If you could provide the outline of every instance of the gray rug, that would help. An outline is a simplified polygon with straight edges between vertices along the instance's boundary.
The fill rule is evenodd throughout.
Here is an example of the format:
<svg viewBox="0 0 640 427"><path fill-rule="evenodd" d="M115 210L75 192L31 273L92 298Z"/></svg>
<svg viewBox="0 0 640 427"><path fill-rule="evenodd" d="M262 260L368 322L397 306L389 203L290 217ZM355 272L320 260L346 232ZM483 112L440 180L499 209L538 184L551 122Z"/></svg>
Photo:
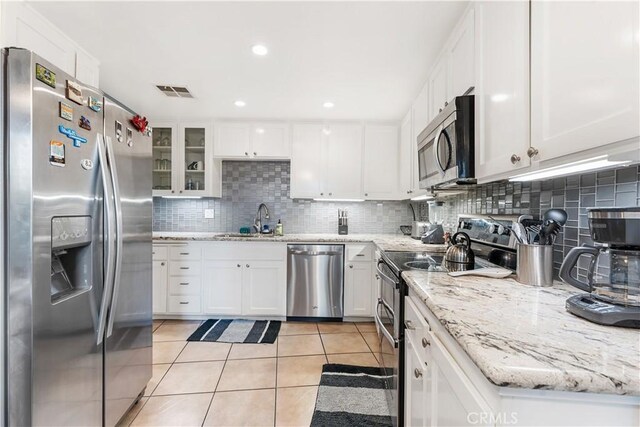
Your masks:
<svg viewBox="0 0 640 427"><path fill-rule="evenodd" d="M281 326L281 321L260 321L237 319L209 319L202 324L198 328L187 340L188 341L222 342L231 343L274 343L279 333Z"/></svg>
<svg viewBox="0 0 640 427"><path fill-rule="evenodd" d="M354 366L337 364L324 364L315 409L311 423L311 427L362 426L392 426L392 420L386 398L384 382L387 377L379 368Z"/></svg>

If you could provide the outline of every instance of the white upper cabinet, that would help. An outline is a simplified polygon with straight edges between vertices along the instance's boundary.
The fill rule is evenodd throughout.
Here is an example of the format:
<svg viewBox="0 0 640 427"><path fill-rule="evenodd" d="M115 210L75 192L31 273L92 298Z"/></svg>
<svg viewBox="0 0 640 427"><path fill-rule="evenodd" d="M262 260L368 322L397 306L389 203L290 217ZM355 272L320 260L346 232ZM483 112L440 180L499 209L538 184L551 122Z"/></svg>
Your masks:
<svg viewBox="0 0 640 427"><path fill-rule="evenodd" d="M527 154L529 143L529 5L525 2L501 2L487 1L475 3L476 76L475 95L475 159L476 177L481 182L489 181L494 177L530 166L530 160Z"/></svg>
<svg viewBox="0 0 640 427"><path fill-rule="evenodd" d="M248 123L235 123L222 122L213 124L215 128L214 149L214 156L218 157L239 158L249 158L251 153L252 145L251 125Z"/></svg>
<svg viewBox="0 0 640 427"><path fill-rule="evenodd" d="M364 150L364 197L368 199L381 200L397 199L398 195L398 156L399 152L398 143L398 127L393 125L365 125Z"/></svg>
<svg viewBox="0 0 640 427"><path fill-rule="evenodd" d="M326 164L324 194L320 197L327 198L361 198L363 193L362 171L363 147L363 135L362 126L356 125L339 124L330 126L325 137L326 143Z"/></svg>
<svg viewBox="0 0 640 427"><path fill-rule="evenodd" d="M448 73L450 56L449 52L444 52L436 64L429 78L429 112L430 110L429 121L436 117L448 103L450 100L449 78Z"/></svg>
<svg viewBox="0 0 640 427"><path fill-rule="evenodd" d="M273 122L229 122L221 121L215 123L214 156L218 158L231 159L290 159L290 143L287 123Z"/></svg>
<svg viewBox="0 0 640 427"><path fill-rule="evenodd" d="M470 8L463 18L463 20L454 33L451 43L450 51L451 85L452 92L451 97L459 96L467 92L469 88L475 86L474 58L475 56L474 13L474 9Z"/></svg>
<svg viewBox="0 0 640 427"><path fill-rule="evenodd" d="M99 86L99 62L85 51L74 41L40 14L31 8L26 2L20 1L2 2L2 15L0 23L0 46L5 47L10 46L24 48L32 51L82 82L95 87Z"/></svg>
<svg viewBox="0 0 640 427"><path fill-rule="evenodd" d="M290 148L289 127L286 123L255 123L252 128L252 155L257 158L263 158L286 159L290 158L291 152Z"/></svg>
<svg viewBox="0 0 640 427"><path fill-rule="evenodd" d="M321 195L324 176L323 126L318 124L294 124L292 128L292 150L290 196L292 198L317 198Z"/></svg>
<svg viewBox="0 0 640 427"><path fill-rule="evenodd" d="M640 132L639 89L639 63L640 41L638 24L639 2L546 2L534 1L531 5L531 146L539 151L535 159L542 161L638 136Z"/></svg>
<svg viewBox="0 0 640 427"><path fill-rule="evenodd" d="M429 108L430 101L429 92L429 81L422 88L412 104L412 126L412 130L410 136L413 142L411 143L416 143L415 149L417 150L417 136L426 128L429 123L431 118Z"/></svg>
<svg viewBox="0 0 640 427"><path fill-rule="evenodd" d="M412 128L412 109L405 116L402 121L400 127L399 156L399 193L400 198L406 198L410 197L413 186L413 167L412 163L415 155L414 152L418 148L411 142L413 141Z"/></svg>

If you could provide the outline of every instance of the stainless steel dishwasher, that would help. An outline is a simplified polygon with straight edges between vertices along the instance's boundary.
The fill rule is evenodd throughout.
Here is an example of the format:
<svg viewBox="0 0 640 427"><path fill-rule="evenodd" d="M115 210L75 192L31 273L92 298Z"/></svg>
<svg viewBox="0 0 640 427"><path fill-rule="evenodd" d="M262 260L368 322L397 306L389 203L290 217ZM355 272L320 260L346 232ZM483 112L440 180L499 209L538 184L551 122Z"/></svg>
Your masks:
<svg viewBox="0 0 640 427"><path fill-rule="evenodd" d="M296 318L319 318L334 319L343 317L344 258L344 245L321 245L288 245L287 270L287 317Z"/></svg>

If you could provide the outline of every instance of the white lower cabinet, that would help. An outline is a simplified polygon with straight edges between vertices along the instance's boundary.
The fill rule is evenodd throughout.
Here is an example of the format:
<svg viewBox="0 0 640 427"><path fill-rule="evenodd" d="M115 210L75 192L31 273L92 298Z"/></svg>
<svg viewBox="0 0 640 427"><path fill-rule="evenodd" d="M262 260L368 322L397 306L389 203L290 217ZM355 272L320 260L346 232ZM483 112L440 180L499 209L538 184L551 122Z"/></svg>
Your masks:
<svg viewBox="0 0 640 427"><path fill-rule="evenodd" d="M242 314L242 281L243 271L241 261L206 261L204 269L203 288L204 288L203 297L204 297L203 310L205 314L238 315Z"/></svg>
<svg viewBox="0 0 640 427"><path fill-rule="evenodd" d="M419 426L428 427L432 426L432 416L433 410L432 405L432 369L431 364L420 355L411 338L407 337L405 343L405 369L406 374L405 389L405 425L415 427Z"/></svg>
<svg viewBox="0 0 640 427"><path fill-rule="evenodd" d="M166 260L154 260L152 268L152 280L153 284L152 289L152 309L154 314L161 313L165 313L167 310L167 284L168 264Z"/></svg>
<svg viewBox="0 0 640 427"><path fill-rule="evenodd" d="M286 286L282 286L286 283L286 265L284 262L262 261L249 261L244 266L242 282L242 314L247 315L284 316L286 313L285 301L286 303Z"/></svg>
<svg viewBox="0 0 640 427"><path fill-rule="evenodd" d="M372 245L366 244L351 244L345 245L344 291L344 317L373 317L377 291L376 282L374 278L374 253Z"/></svg>

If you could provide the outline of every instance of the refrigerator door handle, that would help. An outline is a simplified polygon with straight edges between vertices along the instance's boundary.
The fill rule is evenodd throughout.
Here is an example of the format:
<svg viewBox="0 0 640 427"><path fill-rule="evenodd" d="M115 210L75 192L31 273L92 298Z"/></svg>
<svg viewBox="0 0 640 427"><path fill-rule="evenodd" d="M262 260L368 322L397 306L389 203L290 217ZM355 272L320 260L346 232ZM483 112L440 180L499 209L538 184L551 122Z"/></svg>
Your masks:
<svg viewBox="0 0 640 427"><path fill-rule="evenodd" d="M109 308L110 296L112 292L115 261L115 235L114 231L115 225L112 201L113 197L111 189L111 184L109 166L105 149L104 140L102 134L97 134L96 141L100 165L100 172L103 185L104 199L104 214L106 229L104 234L105 246L105 258L103 292L98 321L97 340L97 345L101 344L104 338L106 326L107 314Z"/></svg>
<svg viewBox="0 0 640 427"><path fill-rule="evenodd" d="M121 197L117 169L115 162L115 156L112 141L109 136L105 136L106 144L106 149L109 160L111 175L111 180L114 193L115 218L116 226L116 249L115 266L113 280L113 287L110 305L110 315L108 320L107 337L112 336L115 314L115 309L120 282L121 271L122 267L123 239L123 225L122 212Z"/></svg>

